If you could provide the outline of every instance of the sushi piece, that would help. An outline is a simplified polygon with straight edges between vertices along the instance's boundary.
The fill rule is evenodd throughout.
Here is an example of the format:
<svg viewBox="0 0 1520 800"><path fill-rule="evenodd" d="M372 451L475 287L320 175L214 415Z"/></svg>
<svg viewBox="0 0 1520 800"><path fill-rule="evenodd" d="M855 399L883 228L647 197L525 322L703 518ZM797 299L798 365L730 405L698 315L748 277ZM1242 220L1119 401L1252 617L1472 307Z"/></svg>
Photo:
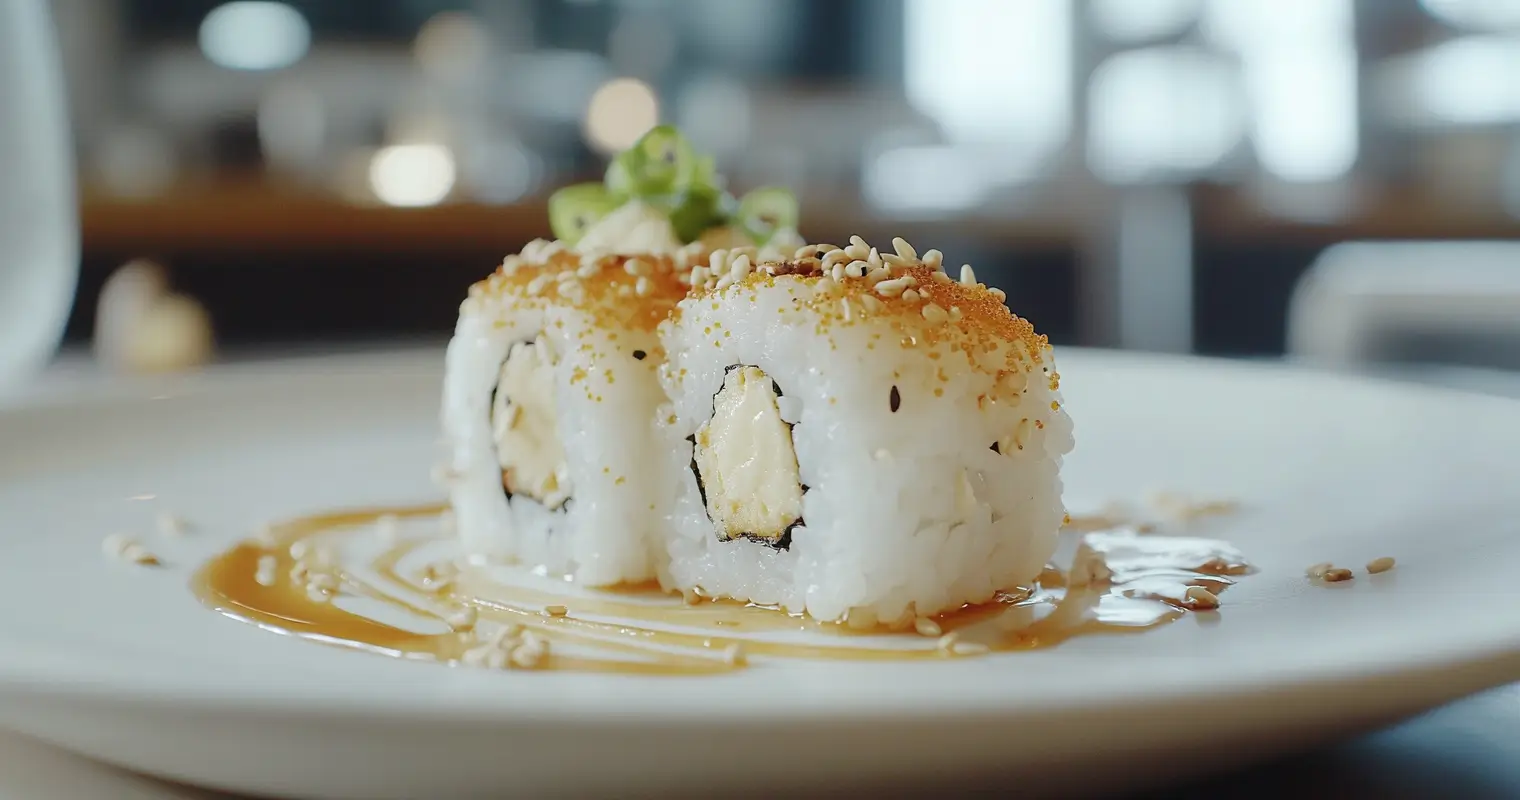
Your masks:
<svg viewBox="0 0 1520 800"><path fill-rule="evenodd" d="M442 415L450 466L444 473L460 536L470 554L520 562L594 586L653 579L664 564L660 537L674 490L670 473L657 467L656 411L666 399L656 375L665 358L655 330L688 291L693 266L708 263L709 241L738 231L752 248L795 237L796 204L785 191L763 190L738 201L721 192L714 172L672 128L656 128L615 161L604 182L564 187L549 199L549 214L556 241L536 240L469 291L448 349Z"/></svg>
<svg viewBox="0 0 1520 800"><path fill-rule="evenodd" d="M655 532L663 523L661 499L670 493L661 473L646 466L654 445L652 420L664 397L655 373L663 355L654 329L688 290L680 275L686 265L679 254L586 255L557 242L537 241L470 290L447 353L442 420L451 458L449 492L460 535L470 553L514 561L592 585L645 581L656 576Z"/></svg>
<svg viewBox="0 0 1520 800"><path fill-rule="evenodd" d="M885 256L856 236L849 247L806 246L784 261L755 262L747 252L719 251L693 273L694 289L659 330L668 359L660 378L672 404L662 424L677 488L669 526L663 530L668 588L762 604L856 625L911 625L916 618L991 599L996 592L1035 578L1053 552L1064 515L1059 474L1062 456L1073 447L1072 425L1059 400L1059 378L1048 341L1006 307L1004 294L979 283L968 265L957 280L943 271L938 250L920 256L900 238Z"/></svg>

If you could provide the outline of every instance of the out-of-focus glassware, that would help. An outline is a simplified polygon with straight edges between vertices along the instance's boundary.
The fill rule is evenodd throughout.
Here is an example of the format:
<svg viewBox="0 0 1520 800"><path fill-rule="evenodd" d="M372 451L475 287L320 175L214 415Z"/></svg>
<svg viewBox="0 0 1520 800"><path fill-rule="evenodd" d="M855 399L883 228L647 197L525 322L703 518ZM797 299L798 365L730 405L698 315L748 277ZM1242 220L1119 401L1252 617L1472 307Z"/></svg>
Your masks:
<svg viewBox="0 0 1520 800"><path fill-rule="evenodd" d="M73 298L78 268L78 227L69 130L66 123L65 96L56 41L44 0L10 0L0 4L0 386L32 373L50 358L62 333Z"/></svg>

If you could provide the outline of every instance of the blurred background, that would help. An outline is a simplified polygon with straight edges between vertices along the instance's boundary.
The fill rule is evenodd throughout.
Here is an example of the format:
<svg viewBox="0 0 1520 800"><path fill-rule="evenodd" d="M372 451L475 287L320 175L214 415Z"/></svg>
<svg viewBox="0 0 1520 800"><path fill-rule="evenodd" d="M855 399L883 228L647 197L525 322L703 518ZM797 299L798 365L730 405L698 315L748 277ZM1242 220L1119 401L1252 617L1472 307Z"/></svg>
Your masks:
<svg viewBox="0 0 1520 800"><path fill-rule="evenodd" d="M548 233L543 199L557 185L599 176L605 155L627 145L658 120L676 123L718 162L734 188L783 183L799 192L807 238L842 243L854 232L884 242L895 234L974 266L1056 342L1227 355L1277 355L1288 346L1289 303L1301 275L1331 246L1343 241L1516 239L1520 230L1520 2L1512 0L255 0L52 0L67 76L81 182L84 272L68 338L88 341L102 284L124 262L148 257L208 310L224 351L317 342L339 345L447 336L464 289L529 240Z"/></svg>

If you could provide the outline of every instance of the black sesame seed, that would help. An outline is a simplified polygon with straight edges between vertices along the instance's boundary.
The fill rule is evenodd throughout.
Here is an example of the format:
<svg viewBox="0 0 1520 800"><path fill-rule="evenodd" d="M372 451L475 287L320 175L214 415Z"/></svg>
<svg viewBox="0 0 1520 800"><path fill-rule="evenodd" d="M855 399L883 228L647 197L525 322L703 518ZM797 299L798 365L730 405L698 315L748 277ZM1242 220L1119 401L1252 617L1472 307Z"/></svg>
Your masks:
<svg viewBox="0 0 1520 800"><path fill-rule="evenodd" d="M647 353L643 350L634 350L631 355L637 360L643 360L647 357Z"/></svg>
<svg viewBox="0 0 1520 800"><path fill-rule="evenodd" d="M1001 454L1000 448L998 443L994 442L990 447L991 450L996 453Z"/></svg>
<svg viewBox="0 0 1520 800"><path fill-rule="evenodd" d="M897 387L894 385L891 389L889 397L890 408L891 412L895 413L899 410L901 403L900 393Z"/></svg>

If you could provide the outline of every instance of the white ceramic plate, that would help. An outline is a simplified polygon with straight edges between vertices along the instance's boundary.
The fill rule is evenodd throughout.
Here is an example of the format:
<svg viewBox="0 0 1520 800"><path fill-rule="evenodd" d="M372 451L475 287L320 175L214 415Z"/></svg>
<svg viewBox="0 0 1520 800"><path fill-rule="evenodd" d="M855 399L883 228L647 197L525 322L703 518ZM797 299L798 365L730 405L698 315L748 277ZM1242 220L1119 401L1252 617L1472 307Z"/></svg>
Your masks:
<svg viewBox="0 0 1520 800"><path fill-rule="evenodd" d="M1007 775L1010 787L1089 790L1226 766L1398 717L1520 676L1520 540L1520 404L1508 400L1256 366L1080 352L1061 353L1061 374L1080 443L1068 466L1069 501L1080 508L1161 489L1242 500L1245 509L1208 530L1239 545L1261 570L1227 593L1221 610L1140 635L1081 638L1050 650L935 663L777 663L718 678L647 678L466 670L397 661L276 636L205 611L186 589L191 569L262 521L331 508L431 500L439 352L245 367L0 412L0 723L106 761L174 779L247 792L323 797L438 797L673 788L704 794L843 781L891 782L971 773ZM1331 586L1310 584L1304 566L1325 560L1357 566L1380 554L1399 558L1395 572ZM102 557L101 537L116 531L139 532L170 564L152 571ZM151 518L161 509L185 515L200 529L182 541L153 540Z"/></svg>

